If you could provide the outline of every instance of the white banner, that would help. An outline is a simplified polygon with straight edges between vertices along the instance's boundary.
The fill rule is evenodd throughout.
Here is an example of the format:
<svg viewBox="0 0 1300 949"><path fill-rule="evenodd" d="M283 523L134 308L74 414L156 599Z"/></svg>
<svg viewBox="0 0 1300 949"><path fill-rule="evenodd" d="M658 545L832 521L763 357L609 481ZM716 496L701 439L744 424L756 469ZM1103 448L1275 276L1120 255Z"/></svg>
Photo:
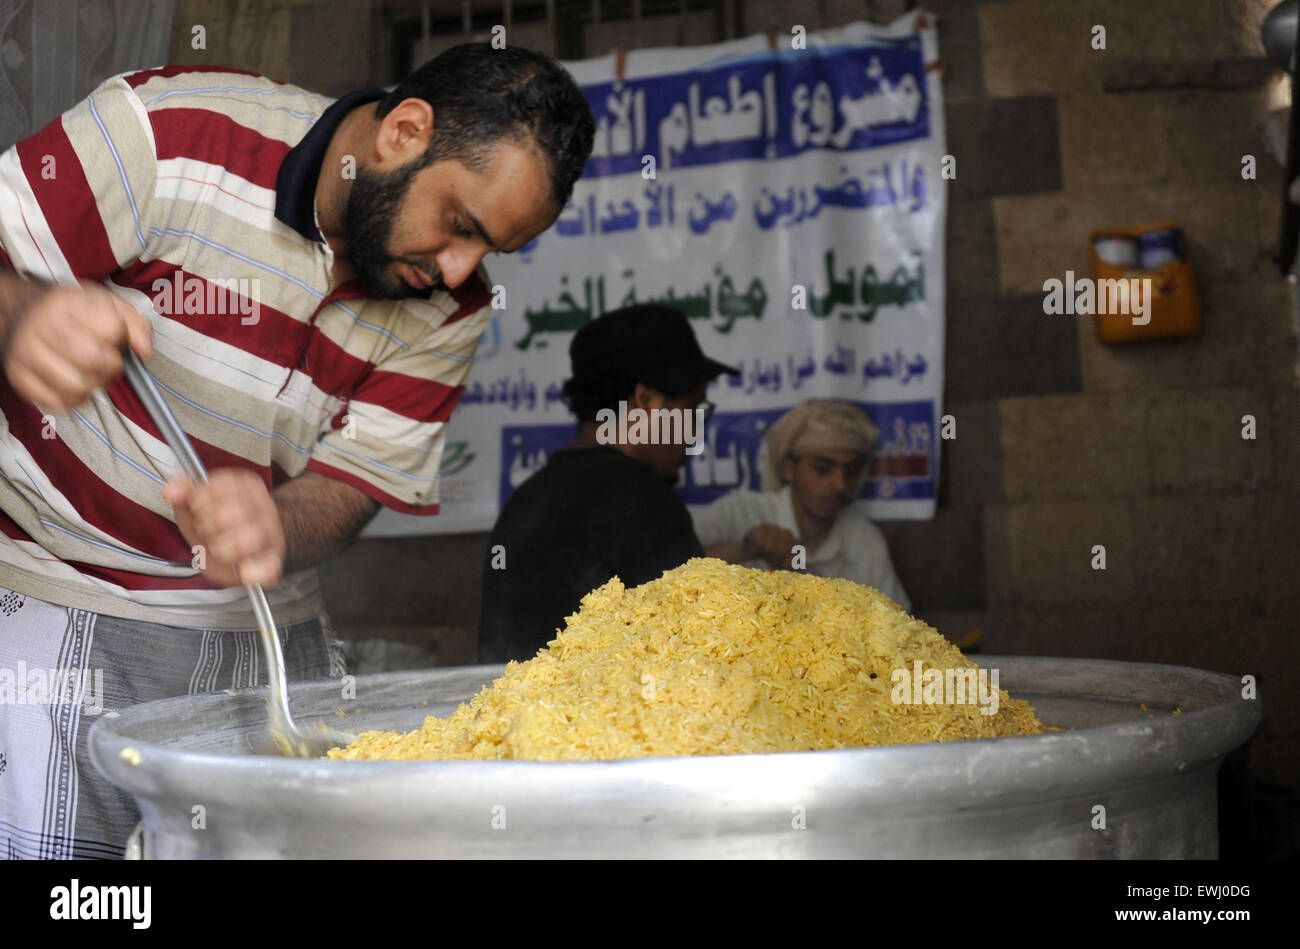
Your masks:
<svg viewBox="0 0 1300 949"><path fill-rule="evenodd" d="M705 451L687 460L679 487L686 503L705 503L737 487L758 488L762 434L781 413L811 396L853 400L871 416L882 433L862 496L873 519L932 517L936 498L944 352L945 136L941 94L933 23L915 10L886 27L859 23L806 36L806 49L792 49L792 36L758 36L714 46L628 52L621 80L616 56L565 64L583 88L598 125L594 153L557 225L515 255L488 258L489 274L506 296L481 344L469 384L449 426L438 517L416 518L383 511L367 531L370 535L488 530L511 491L573 437L574 423L560 398L573 331L601 313L635 302L666 302L686 312L706 355L743 369L740 379L723 378L710 387L708 398L718 406L708 426Z"/></svg>

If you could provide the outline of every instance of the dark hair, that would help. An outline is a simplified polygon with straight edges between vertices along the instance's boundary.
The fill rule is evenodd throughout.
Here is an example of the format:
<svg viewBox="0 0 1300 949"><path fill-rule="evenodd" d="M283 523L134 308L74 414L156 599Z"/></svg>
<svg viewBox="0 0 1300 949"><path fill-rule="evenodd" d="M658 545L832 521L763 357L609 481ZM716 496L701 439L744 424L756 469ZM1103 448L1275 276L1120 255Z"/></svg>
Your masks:
<svg viewBox="0 0 1300 949"><path fill-rule="evenodd" d="M638 381L629 376L617 373L587 372L568 379L562 386L563 401L580 423L596 421L597 414L602 408L617 411L619 401L631 402ZM668 399L678 398L682 393L660 389L647 383L642 383L657 390Z"/></svg>
<svg viewBox="0 0 1300 949"><path fill-rule="evenodd" d="M456 160L480 174L485 168L491 148L503 140L526 146L536 145L547 161L553 201L562 208L568 201L593 147L594 120L580 89L566 70L544 54L517 47L496 49L486 42L453 46L419 68L377 104L375 114L380 120L406 99L419 98L429 103L434 111L434 133L421 167L443 160Z"/></svg>
<svg viewBox="0 0 1300 949"><path fill-rule="evenodd" d="M562 394L565 404L581 423L595 421L599 411L606 408L615 409L620 401L630 401L637 383L629 377L619 374L597 373L585 373L568 379L563 385Z"/></svg>

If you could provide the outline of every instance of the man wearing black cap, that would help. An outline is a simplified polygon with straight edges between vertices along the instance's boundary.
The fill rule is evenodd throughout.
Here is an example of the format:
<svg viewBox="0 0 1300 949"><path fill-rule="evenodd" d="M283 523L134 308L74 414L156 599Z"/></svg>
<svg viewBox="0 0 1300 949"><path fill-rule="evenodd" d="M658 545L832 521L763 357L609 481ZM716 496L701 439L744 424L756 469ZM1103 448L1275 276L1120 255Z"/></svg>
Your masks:
<svg viewBox="0 0 1300 949"><path fill-rule="evenodd" d="M737 370L705 357L684 314L669 307L644 303L605 314L577 331L570 346L573 377L564 384L564 400L579 422L576 438L512 494L493 529L485 568L479 642L480 662L526 661L551 640L586 594L616 575L630 588L703 553L687 510L672 488L690 445L702 436L703 421L711 407L705 400L706 384L721 373L739 375ZM493 548L504 547L506 569L493 569Z"/></svg>

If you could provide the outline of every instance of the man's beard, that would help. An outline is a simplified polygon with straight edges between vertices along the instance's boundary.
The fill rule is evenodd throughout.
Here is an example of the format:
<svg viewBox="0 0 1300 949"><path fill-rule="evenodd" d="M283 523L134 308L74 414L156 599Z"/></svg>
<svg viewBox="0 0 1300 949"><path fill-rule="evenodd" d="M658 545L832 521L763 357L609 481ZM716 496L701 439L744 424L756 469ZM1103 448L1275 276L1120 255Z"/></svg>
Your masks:
<svg viewBox="0 0 1300 949"><path fill-rule="evenodd" d="M396 299L427 293L394 276L389 268L394 262L404 262L438 280L440 275L428 271L423 263L390 254L390 242L394 220L416 173L427 166L417 160L389 173L375 173L359 166L348 197L344 215L344 234L348 248L347 255L358 276L371 295L381 298Z"/></svg>

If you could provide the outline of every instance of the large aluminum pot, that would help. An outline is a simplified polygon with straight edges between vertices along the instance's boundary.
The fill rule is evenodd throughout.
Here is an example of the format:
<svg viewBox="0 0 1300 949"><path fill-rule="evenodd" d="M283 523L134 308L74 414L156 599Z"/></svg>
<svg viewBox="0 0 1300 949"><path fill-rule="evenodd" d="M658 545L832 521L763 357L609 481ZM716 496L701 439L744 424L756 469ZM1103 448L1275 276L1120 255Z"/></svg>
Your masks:
<svg viewBox="0 0 1300 949"><path fill-rule="evenodd" d="M1036 705L1043 722L1068 730L1036 736L888 747L755 755L674 757L605 762L363 762L287 759L251 753L265 742L264 689L162 700L101 717L89 735L93 761L106 776L135 796L143 813L143 854L152 858L599 857L1215 857L1217 853L1216 775L1224 755L1248 741L1260 718L1259 702L1242 699L1239 679L1184 667L1072 659L980 657L981 666L1000 669L1000 686ZM338 680L293 686L294 717L360 729L417 727L428 714L445 715L501 671L498 665L358 676L355 700L343 701Z"/></svg>

